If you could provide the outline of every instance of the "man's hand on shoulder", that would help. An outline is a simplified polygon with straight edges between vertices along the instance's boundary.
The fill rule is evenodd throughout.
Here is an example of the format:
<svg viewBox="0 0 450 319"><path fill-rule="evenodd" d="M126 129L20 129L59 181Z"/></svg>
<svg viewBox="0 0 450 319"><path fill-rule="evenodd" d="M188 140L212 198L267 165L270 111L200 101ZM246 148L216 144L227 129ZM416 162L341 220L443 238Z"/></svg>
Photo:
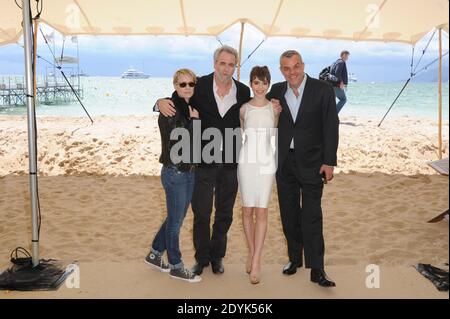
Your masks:
<svg viewBox="0 0 450 319"><path fill-rule="evenodd" d="M159 99L156 103L160 113L167 117L171 117L175 115L176 113L175 107L173 102L169 99Z"/></svg>
<svg viewBox="0 0 450 319"><path fill-rule="evenodd" d="M281 113L282 109L280 102L278 99L271 99L270 101L272 104L275 115L277 116Z"/></svg>

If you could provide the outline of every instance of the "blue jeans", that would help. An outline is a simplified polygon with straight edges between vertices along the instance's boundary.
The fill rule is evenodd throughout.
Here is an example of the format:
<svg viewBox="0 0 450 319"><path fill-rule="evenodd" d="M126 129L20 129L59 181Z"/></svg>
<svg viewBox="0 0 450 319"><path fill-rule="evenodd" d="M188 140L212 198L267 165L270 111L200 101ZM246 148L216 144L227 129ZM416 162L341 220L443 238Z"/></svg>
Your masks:
<svg viewBox="0 0 450 319"><path fill-rule="evenodd" d="M335 94L339 101L336 106L337 112L338 114L346 103L347 100L345 92L343 89L336 87L334 87Z"/></svg>
<svg viewBox="0 0 450 319"><path fill-rule="evenodd" d="M181 254L179 246L179 236L181 227L192 198L194 186L195 176L195 172L184 172L171 167L163 166L161 173L161 179L166 195L167 216L155 237L152 244L152 252L161 255L167 250L169 263L171 268L180 268L184 267L181 258Z"/></svg>

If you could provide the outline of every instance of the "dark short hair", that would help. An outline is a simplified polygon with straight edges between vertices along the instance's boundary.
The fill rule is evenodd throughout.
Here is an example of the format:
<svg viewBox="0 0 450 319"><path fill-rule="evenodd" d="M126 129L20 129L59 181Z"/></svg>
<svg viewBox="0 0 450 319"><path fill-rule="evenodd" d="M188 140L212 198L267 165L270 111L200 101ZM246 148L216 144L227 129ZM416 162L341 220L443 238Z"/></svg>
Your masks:
<svg viewBox="0 0 450 319"><path fill-rule="evenodd" d="M350 52L346 50L345 50L341 52L340 57L342 57L344 55L350 55Z"/></svg>
<svg viewBox="0 0 450 319"><path fill-rule="evenodd" d="M284 52L283 52L280 57L280 67L281 65L281 60L284 58L290 58L294 56L298 56L300 60L301 63L303 63L303 60L301 55L298 51L294 50L288 50Z"/></svg>
<svg viewBox="0 0 450 319"><path fill-rule="evenodd" d="M254 67L253 67L250 73L250 83L256 78L262 81L263 81L267 80L270 85L271 77L270 72L267 66L256 66Z"/></svg>

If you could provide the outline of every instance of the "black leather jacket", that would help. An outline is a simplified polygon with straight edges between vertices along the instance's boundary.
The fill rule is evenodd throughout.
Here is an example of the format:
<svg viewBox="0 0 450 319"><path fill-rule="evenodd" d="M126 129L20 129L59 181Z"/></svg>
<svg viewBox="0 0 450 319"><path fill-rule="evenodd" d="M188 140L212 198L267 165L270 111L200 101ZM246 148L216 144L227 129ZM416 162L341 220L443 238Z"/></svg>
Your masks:
<svg viewBox="0 0 450 319"><path fill-rule="evenodd" d="M190 118L188 104L184 99L179 97L176 91L172 94L171 100L174 102L176 110L176 115L172 117L166 117L161 114L159 115L158 122L161 138L161 143L162 149L159 161L166 166L170 166L182 171L192 171L199 165L194 162L193 145L194 138L201 138L194 135L193 128L194 121L199 121L199 119ZM178 154L180 157L178 161L170 156L172 147L181 140L181 136L174 140L170 139L171 131L177 128L183 128L188 130L189 134L189 139L190 155L188 160L184 162L183 154Z"/></svg>

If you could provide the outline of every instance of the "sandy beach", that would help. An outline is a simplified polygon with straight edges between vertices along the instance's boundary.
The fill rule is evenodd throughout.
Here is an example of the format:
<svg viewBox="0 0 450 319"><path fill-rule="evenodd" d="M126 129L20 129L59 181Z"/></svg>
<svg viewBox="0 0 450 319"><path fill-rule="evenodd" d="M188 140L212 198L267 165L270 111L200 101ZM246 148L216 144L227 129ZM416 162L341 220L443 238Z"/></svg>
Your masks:
<svg viewBox="0 0 450 319"><path fill-rule="evenodd" d="M323 202L326 254L325 265L341 282L340 289L351 288L345 280L351 280L352 270L358 269L363 272L367 264L376 264L385 269L394 279L397 271L411 280L407 287L391 284L384 297L448 297L448 293L436 294L437 290L410 266L419 263L430 263L443 269L448 261L449 247L448 221L431 224L425 222L448 208L449 178L438 174L425 163L437 159L437 123L424 119L402 118L389 119L378 129L376 119L341 118L337 173L334 180L325 187ZM41 256L93 265L94 269L103 263L114 263L118 269L145 267L142 261L153 237L165 215L165 199L159 176L160 166L158 162L160 143L156 117L128 117L98 117L92 126L87 118L62 118L48 117L38 118L38 159L40 202L42 213ZM28 180L27 133L26 119L22 116L0 116L0 270L8 268L10 251L19 245L26 246L30 241L30 216ZM262 283L259 288L269 292L249 296L277 297L285 279L269 280L269 268L281 272L281 265L287 261L286 245L281 226L275 184L269 210L269 227L264 250ZM227 280L243 282L245 289L253 289L245 277L244 266L246 255L241 219L239 196L234 207L234 221L230 230L225 266L230 265L230 272L225 274ZM185 262L189 264L193 262L192 228L193 212L189 209L181 234L181 248ZM104 285L113 290L104 296L99 292L85 293L84 297L156 297L138 289L132 294L120 293L110 281L105 280ZM362 297L382 297L383 293L371 296L362 285L347 293L342 291L333 297L346 297L358 294ZM444 157L448 157L448 139L449 125L447 120L444 126ZM0 292L0 297L39 297L34 293L28 295ZM306 271L298 280L307 282L307 276ZM209 287L207 282L212 275L208 274L202 285ZM75 297L64 293L52 297ZM327 297L312 292L309 297ZM164 276L154 271L151 276ZM178 282L173 288L184 286ZM431 294L424 294L424 286Z"/></svg>
<svg viewBox="0 0 450 319"><path fill-rule="evenodd" d="M38 169L41 174L47 176L70 175L83 173L97 175L159 175L161 166L158 161L161 148L160 139L157 123L157 116L139 117L134 116L114 117L96 117L92 125L88 118L54 117L37 117L38 135ZM389 118L378 128L379 119L349 117L341 119L337 172L351 172L370 173L377 172L389 174L414 175L423 174L438 174L424 163L437 159L438 145L438 131L437 122L427 119L403 118ZM11 174L28 174L27 122L25 116L0 116L0 176ZM443 128L444 157L448 157L448 143L449 123L445 120Z"/></svg>

